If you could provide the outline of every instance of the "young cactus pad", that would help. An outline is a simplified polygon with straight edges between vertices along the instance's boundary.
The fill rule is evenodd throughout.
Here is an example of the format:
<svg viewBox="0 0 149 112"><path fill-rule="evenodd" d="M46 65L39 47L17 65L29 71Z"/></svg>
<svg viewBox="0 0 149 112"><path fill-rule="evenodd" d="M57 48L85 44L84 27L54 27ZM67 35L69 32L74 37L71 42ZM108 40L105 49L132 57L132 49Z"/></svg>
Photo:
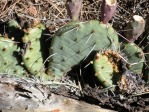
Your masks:
<svg viewBox="0 0 149 112"><path fill-rule="evenodd" d="M73 20L78 20L80 11L81 9L83 0L67 0L66 5L66 9L67 7L68 14L71 18Z"/></svg>
<svg viewBox="0 0 149 112"><path fill-rule="evenodd" d="M45 70L44 72L44 64L43 66L44 61L42 55L43 50L42 52L41 49L41 44L45 44L43 43L41 43L42 33L45 28L42 24L40 24L35 27L29 30L28 33L27 32L23 38L23 43L25 43L27 45L25 49L24 54L22 54L22 57L24 64L29 72L34 75L38 76L42 74L44 74Z"/></svg>
<svg viewBox="0 0 149 112"><path fill-rule="evenodd" d="M59 77L62 76L70 70L71 70L71 67L80 63L80 61L84 60L89 57L92 51L97 51L101 49L105 49L109 48L110 49L117 50L118 48L119 43L118 42L118 37L116 33L113 28L109 25L103 24L96 20L90 20L92 21L84 22L72 22L67 25L63 27L57 32L55 37L53 37L53 39L51 43L50 53L51 55L49 65L49 74L53 75L51 76L55 76Z"/></svg>
<svg viewBox="0 0 149 112"><path fill-rule="evenodd" d="M105 87L109 87L114 85L120 78L120 63L121 57L120 59L119 55L116 54L118 53L110 50L106 50L106 51L102 53L98 53L96 54L93 62L93 66L95 73L95 75L98 79Z"/></svg>
<svg viewBox="0 0 149 112"><path fill-rule="evenodd" d="M123 44L121 48L122 48L121 51L122 49L122 54L123 52L126 57L127 57L128 61L127 65L128 69L135 73L140 74L142 73L143 63L145 59L144 58L144 54L141 48L139 48L136 44L132 43L127 43L129 44Z"/></svg>
<svg viewBox="0 0 149 112"><path fill-rule="evenodd" d="M107 24L109 21L109 19L110 21L115 12L117 5L117 0L103 0L103 2L101 6L101 21L105 24Z"/></svg>
<svg viewBox="0 0 149 112"><path fill-rule="evenodd" d="M26 73L23 68L24 67L20 66L21 62L20 64L17 58L18 53L19 49L17 47L16 43L9 39L2 37L0 37L0 67L1 65L0 69L0 73L8 73L6 74L21 76L26 75Z"/></svg>
<svg viewBox="0 0 149 112"><path fill-rule="evenodd" d="M145 26L145 21L142 16L136 15L134 15L132 19L127 25L126 31L127 30L129 31L125 32L125 34L128 41L129 39L129 42L133 42L138 39L139 36L143 33Z"/></svg>

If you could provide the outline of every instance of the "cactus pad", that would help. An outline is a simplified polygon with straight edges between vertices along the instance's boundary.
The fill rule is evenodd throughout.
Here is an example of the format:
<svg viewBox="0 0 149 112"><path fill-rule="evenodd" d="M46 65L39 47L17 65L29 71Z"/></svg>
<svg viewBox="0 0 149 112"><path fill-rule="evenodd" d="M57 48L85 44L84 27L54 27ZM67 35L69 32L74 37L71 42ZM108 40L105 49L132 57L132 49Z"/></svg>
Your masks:
<svg viewBox="0 0 149 112"><path fill-rule="evenodd" d="M73 66L78 64L80 61L84 60L89 56L92 51L96 51L102 49L107 49L107 48L115 50L118 48L118 37L116 33L113 28L109 25L107 25L103 24L98 21L94 20L90 20L92 21L84 22L74 22L70 23L59 30L55 37L54 36L51 44L50 53L51 55L54 54L56 55L51 56L49 66L49 73L53 76L58 76L58 77L63 75L70 70Z"/></svg>
<svg viewBox="0 0 149 112"><path fill-rule="evenodd" d="M24 64L29 72L34 75L38 76L42 74L44 74L45 70L44 72L44 67L43 63L44 61L42 55L43 50L42 52L41 49L41 44L45 44L43 43L41 43L42 33L42 31L46 28L41 24L29 30L28 33L27 32L23 38L23 43L27 44L26 45L26 47L24 53L23 55L22 53L22 57Z"/></svg>
<svg viewBox="0 0 149 112"><path fill-rule="evenodd" d="M119 80L120 76L120 62L121 58L117 54L116 52L109 50L104 51L106 52L101 53L97 53L93 62L93 67L95 71L95 75L98 79L105 87L109 87L114 85Z"/></svg>
<svg viewBox="0 0 149 112"><path fill-rule="evenodd" d="M6 73L12 75L23 76L27 74L23 68L24 67L20 66L21 62L20 64L17 58L18 53L19 49L17 47L16 43L9 39L2 37L0 37L0 67L1 65L0 69L0 73Z"/></svg>
<svg viewBox="0 0 149 112"><path fill-rule="evenodd" d="M122 47L122 54L123 52L125 57L126 56L128 60L128 64L127 62L128 66L127 65L128 69L135 73L140 74L142 73L143 63L145 61L144 56L144 54L141 48L139 48L136 44L132 43L127 43L129 44L123 44Z"/></svg>

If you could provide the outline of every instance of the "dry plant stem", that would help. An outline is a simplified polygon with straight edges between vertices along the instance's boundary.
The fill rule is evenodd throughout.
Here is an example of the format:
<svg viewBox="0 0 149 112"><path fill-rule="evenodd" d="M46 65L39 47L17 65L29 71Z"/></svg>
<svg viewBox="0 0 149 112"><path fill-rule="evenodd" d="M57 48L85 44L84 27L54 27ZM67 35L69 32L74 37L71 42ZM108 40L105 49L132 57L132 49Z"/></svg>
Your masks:
<svg viewBox="0 0 149 112"><path fill-rule="evenodd" d="M8 1L9 0L6 0L3 8L2 11L6 8Z"/></svg>
<svg viewBox="0 0 149 112"><path fill-rule="evenodd" d="M107 24L114 14L117 6L117 0L103 0L103 2L101 8L101 21L105 24Z"/></svg>
<svg viewBox="0 0 149 112"><path fill-rule="evenodd" d="M145 20L143 19L144 18L138 15L134 15L131 22L129 22L127 26L128 32L126 32L126 35L125 33L127 40L128 38L129 42L133 42L138 39L139 36L143 33L145 26Z"/></svg>
<svg viewBox="0 0 149 112"><path fill-rule="evenodd" d="M79 16L82 6L82 4L83 0L67 0L66 7L68 12L68 16L69 15L71 19L75 21L76 20L78 20Z"/></svg>

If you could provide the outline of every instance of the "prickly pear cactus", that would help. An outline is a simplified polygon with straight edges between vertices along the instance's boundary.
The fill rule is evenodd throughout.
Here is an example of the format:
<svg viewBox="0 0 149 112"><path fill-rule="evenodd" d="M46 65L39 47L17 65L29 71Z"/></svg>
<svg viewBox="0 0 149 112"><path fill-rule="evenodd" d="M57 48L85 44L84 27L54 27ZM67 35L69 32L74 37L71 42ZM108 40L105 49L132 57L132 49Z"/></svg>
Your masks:
<svg viewBox="0 0 149 112"><path fill-rule="evenodd" d="M122 54L123 52L126 57L127 57L128 61L127 65L129 70L137 74L142 74L143 62L144 64L145 60L144 54L141 48L139 47L135 44L134 45L134 41L138 39L141 34L143 33L145 26L145 21L142 16L136 15L134 15L131 20L128 24L126 30L129 30L126 32L125 33L125 37L126 35L127 42L123 42L121 48ZM127 29L132 29L130 30Z"/></svg>
<svg viewBox="0 0 149 112"><path fill-rule="evenodd" d="M120 72L121 72L119 66L120 68L120 63L121 57L117 54L118 53L111 50L107 50L102 53L97 53L93 62L93 67L95 71L95 75L99 80L105 87L110 87L110 86L112 87L120 78L121 77Z"/></svg>
<svg viewBox="0 0 149 112"><path fill-rule="evenodd" d="M78 19L82 4L82 0L67 0L66 6L67 6L68 13L72 20L69 24L65 26L60 29L59 30L53 38L51 45L50 52L51 55L49 63L49 69L48 73L52 75L53 77L57 76L57 78L62 76L66 73L71 70L72 67L78 64L82 61L84 61L89 57L93 60L93 58L91 58L91 54L95 55L95 51L97 51L101 49L111 49L115 51L118 49L119 45L118 37L116 32L114 30L111 25L108 24L108 22L112 17L115 11L116 7L116 0L115 1L106 3L107 1L104 2L102 9L102 15L106 15L107 16L102 16L101 23L97 20L92 20L85 22L79 22ZM111 10L108 9L110 8ZM110 17L109 15L110 12Z"/></svg>
<svg viewBox="0 0 149 112"><path fill-rule="evenodd" d="M33 75L37 76L41 76L41 74L45 74L44 66L43 62L44 63L43 57L42 54L43 51L41 51L41 44L45 44L43 43L41 43L42 33L42 31L46 28L41 24L40 24L35 27L31 29L29 29L29 30L25 35L22 40L23 40L23 42L26 46L23 54L22 55L23 62L28 71Z"/></svg>
<svg viewBox="0 0 149 112"><path fill-rule="evenodd" d="M122 69L118 69L116 70L120 72L116 74L115 75L114 70L116 64L116 68L122 68L122 67L124 63L123 63L119 64L119 65L114 62L114 64L112 64L110 63L114 61L113 60L111 61L108 60L112 57L114 59L118 59L119 61L119 58L125 62L127 66L127 70L129 70L134 73L139 75L142 76L142 71L145 60L144 54L141 48L140 48L134 43L133 42L138 39L138 37L142 34L144 30L145 22L143 18L141 16L135 15L134 17L133 15L133 20L129 23L128 24L127 29L132 29L132 30L127 32L126 35L126 40L128 41L123 41L120 47L120 53L118 54L119 51L115 52L115 56L117 55L117 57L112 56L108 53L108 55L106 55L111 57L106 59L105 60L105 55L102 54L100 57L99 54L95 56L94 62L93 64L96 75L100 82L106 87L113 86L111 85L117 84L118 80L122 77L121 76L123 70ZM103 60L101 57L103 57L104 56ZM118 62L120 63L120 61ZM106 65L108 66L105 66ZM103 69L104 68L106 69Z"/></svg>
<svg viewBox="0 0 149 112"><path fill-rule="evenodd" d="M143 64L145 60L144 54L141 48L139 48L136 44L132 43L127 43L129 44L123 44L121 49L123 54L124 54L125 57L127 57L126 61L128 69L132 71L134 73L142 75L142 72Z"/></svg>
<svg viewBox="0 0 149 112"><path fill-rule="evenodd" d="M57 31L50 44L51 45L49 49L50 54L47 59L43 58L43 52L45 52L45 49L42 49L42 45L46 44L42 40L42 34L45 29L44 25L40 24L32 28L27 31L22 39L23 44L25 45L22 50L22 58L24 65L29 73L42 79L47 80L59 79L72 69L72 67L82 62L89 62L94 59L93 64L94 69L97 77L102 84L106 87L112 86L116 84L121 77L122 67L121 59L127 64L127 68L134 73L138 74L142 74L143 63L145 60L143 52L137 45L133 43L141 35L144 30L145 22L140 16L135 15L133 18L132 24L129 24L129 27L133 30L127 33L126 37L129 42L123 42L121 47L119 44L118 35L112 27L108 22L112 17L116 9L117 4L117 0L104 0L102 5L101 12L102 13L101 22L97 20L92 20L84 22L78 22L79 15L82 4L82 0L68 0L68 11L71 15L72 21ZM7 46L15 46L12 48L10 48L10 59L14 60L11 65L7 65L8 62L4 58L9 57L2 53L1 53L2 63L6 65L1 68L1 71L7 72L4 70L10 66L13 66L10 73L18 72L23 75L25 73L22 67L16 64L19 62L12 57L11 57L14 52L19 50L10 39L10 44L7 39L7 44L2 43L1 52L7 51ZM9 26L18 30L19 25L14 21L9 21ZM48 71L45 70L45 66L44 63L49 60ZM14 35L15 39L22 36ZM10 29L10 34L16 32ZM1 42L5 42L3 37ZM100 53L99 50L105 51ZM18 67L18 70L15 68Z"/></svg>
<svg viewBox="0 0 149 112"><path fill-rule="evenodd" d="M131 19L131 20L127 25L126 29L127 31L126 30L125 35L127 39L130 43L133 42L138 39L138 38L144 31L145 25L145 21L142 16L136 15L134 15Z"/></svg>
<svg viewBox="0 0 149 112"><path fill-rule="evenodd" d="M0 37L0 67L1 65L0 69L0 73L6 73L10 75L25 76L27 73L26 72L21 65L20 61L17 60L19 60L18 55L19 48L18 48L16 43L9 39L2 37Z"/></svg>
<svg viewBox="0 0 149 112"><path fill-rule="evenodd" d="M142 49L137 46L137 45L133 43L128 43L130 44L123 44L123 47L121 47L121 51L120 53L117 51L107 50L102 53L97 53L93 62L93 66L95 73L95 75L99 80L105 87L109 87L118 84L116 83L120 80L122 72L123 72L122 68L123 64L121 61L122 60L126 63L127 67L127 69L131 71L136 74L142 75L143 64L145 59L144 60L144 55Z"/></svg>
<svg viewBox="0 0 149 112"><path fill-rule="evenodd" d="M54 36L51 44L50 53L50 54L54 56L51 56L49 64L49 73L54 76L61 76L68 72L73 66L78 64L81 61L86 59L93 51L97 51L101 49L106 49L108 48L113 50L117 50L119 45L118 41L118 37L116 33L112 27L108 24L103 24L96 20L90 20L92 21L82 22L74 22L70 23L59 30L55 37Z"/></svg>

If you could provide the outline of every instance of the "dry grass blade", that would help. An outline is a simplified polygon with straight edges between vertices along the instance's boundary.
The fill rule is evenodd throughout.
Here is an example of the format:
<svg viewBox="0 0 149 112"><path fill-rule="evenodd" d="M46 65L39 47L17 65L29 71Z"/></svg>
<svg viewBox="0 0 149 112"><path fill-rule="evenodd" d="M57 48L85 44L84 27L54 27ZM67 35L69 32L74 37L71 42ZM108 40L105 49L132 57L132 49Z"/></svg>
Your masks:
<svg viewBox="0 0 149 112"><path fill-rule="evenodd" d="M50 3L56 10L60 11L59 12L63 17L64 18L65 18L64 14L63 14L57 5L48 0L47 0L49 4Z"/></svg>

